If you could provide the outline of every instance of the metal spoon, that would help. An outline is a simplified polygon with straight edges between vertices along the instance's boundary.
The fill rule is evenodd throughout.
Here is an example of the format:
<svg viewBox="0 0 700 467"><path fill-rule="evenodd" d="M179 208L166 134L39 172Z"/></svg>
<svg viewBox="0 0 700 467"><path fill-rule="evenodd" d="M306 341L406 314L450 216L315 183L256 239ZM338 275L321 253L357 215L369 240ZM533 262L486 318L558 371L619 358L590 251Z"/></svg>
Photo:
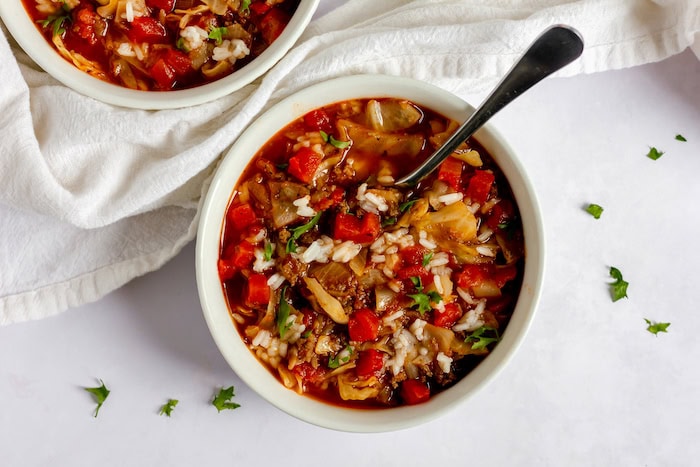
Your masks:
<svg viewBox="0 0 700 467"><path fill-rule="evenodd" d="M412 186L430 173L461 144L471 136L494 115L505 106L541 80L565 66L580 56L583 50L583 39L577 31L569 26L557 25L546 30L535 40L524 54L509 71L498 85L475 111L457 130L451 137L416 169L396 182L399 186Z"/></svg>

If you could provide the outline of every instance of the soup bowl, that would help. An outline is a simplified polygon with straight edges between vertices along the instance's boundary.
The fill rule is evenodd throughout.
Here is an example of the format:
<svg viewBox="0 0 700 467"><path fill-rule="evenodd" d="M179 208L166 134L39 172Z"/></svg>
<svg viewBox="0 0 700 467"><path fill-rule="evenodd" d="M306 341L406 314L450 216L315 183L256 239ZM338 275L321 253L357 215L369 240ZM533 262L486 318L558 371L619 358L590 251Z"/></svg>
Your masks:
<svg viewBox="0 0 700 467"><path fill-rule="evenodd" d="M196 277L203 314L215 342L225 359L237 375L261 397L288 414L315 425L336 430L354 432L377 432L404 429L430 420L456 409L494 378L515 353L525 336L537 308L544 272L544 233L536 195L523 167L514 152L491 125L486 125L475 134L476 139L491 156L507 179L520 213L524 240L525 258L521 285L513 313L497 345L480 363L455 384L433 396L425 402L388 408L351 408L322 401L286 388L256 357L243 340L232 318L217 266L219 258L226 215L234 188L254 155L275 134L289 123L312 110L333 103L353 99L376 98L396 98L405 99L459 122L463 120L475 110L460 98L433 85L407 78L373 75L357 75L338 78L310 86L279 102L252 123L235 142L223 159L213 179L203 204L196 243Z"/></svg>
<svg viewBox="0 0 700 467"><path fill-rule="evenodd" d="M319 4L319 0L301 0L295 12L281 34L263 52L248 63L225 77L190 88L165 91L144 91L131 89L99 79L79 69L60 55L46 40L23 6L22 0L3 0L0 4L0 15L5 25L16 41L34 62L60 82L80 93L106 103L124 107L150 110L169 109L192 106L211 101L231 93L252 82L266 72L288 52L301 35L312 18Z"/></svg>

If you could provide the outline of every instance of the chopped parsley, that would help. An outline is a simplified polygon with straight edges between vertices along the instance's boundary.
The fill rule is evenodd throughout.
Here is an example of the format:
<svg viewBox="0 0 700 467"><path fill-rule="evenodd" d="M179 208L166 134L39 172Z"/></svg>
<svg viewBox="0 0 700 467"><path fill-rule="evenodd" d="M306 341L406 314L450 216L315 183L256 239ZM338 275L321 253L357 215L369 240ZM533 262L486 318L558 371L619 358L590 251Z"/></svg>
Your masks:
<svg viewBox="0 0 700 467"><path fill-rule="evenodd" d="M399 205L399 211L403 213L409 210L418 200L419 199L413 199L415 200L410 200L403 203Z"/></svg>
<svg viewBox="0 0 700 467"><path fill-rule="evenodd" d="M609 273L612 278L616 281L610 284L611 292L613 302L620 300L622 298L627 298L627 288L629 283L623 280L623 276L619 269L614 267L610 267Z"/></svg>
<svg viewBox="0 0 700 467"><path fill-rule="evenodd" d="M492 327L484 325L475 330L465 338L465 343L472 343L471 349L475 350L486 349L491 343L498 342L500 338L498 330Z"/></svg>
<svg viewBox="0 0 700 467"><path fill-rule="evenodd" d="M240 405L230 400L235 396L234 391L234 386L227 388L221 388L212 401L212 405L216 408L218 412L225 410L233 410L241 406Z"/></svg>
<svg viewBox="0 0 700 467"><path fill-rule="evenodd" d="M683 135L679 134L678 133L675 137L676 140L679 141L683 142L687 142L687 140Z"/></svg>
<svg viewBox="0 0 700 467"><path fill-rule="evenodd" d="M381 224L381 227L387 227L396 224L398 220L397 219L396 217L388 217L383 220Z"/></svg>
<svg viewBox="0 0 700 467"><path fill-rule="evenodd" d="M434 255L434 252L430 251L430 252L425 253L422 260L422 266L424 267L428 266Z"/></svg>
<svg viewBox="0 0 700 467"><path fill-rule="evenodd" d="M322 212L318 212L308 223L302 225L295 228L291 229L291 235L287 243L286 248L286 253L292 253L296 252L296 241L302 235L313 228L318 222Z"/></svg>
<svg viewBox="0 0 700 467"><path fill-rule="evenodd" d="M671 323L667 323L653 322L650 319L644 319L647 324L647 331L657 336L659 332L664 332L664 333L668 332L667 329Z"/></svg>
<svg viewBox="0 0 700 467"><path fill-rule="evenodd" d="M64 25L66 21L72 22L69 6L64 1L61 8L57 13L55 13L42 20L36 21L45 29L51 28L53 36L61 36L65 31Z"/></svg>
<svg viewBox="0 0 700 467"><path fill-rule="evenodd" d="M353 352L352 347L348 345L340 352L334 357L329 358L328 367L332 369L335 369L348 362Z"/></svg>
<svg viewBox="0 0 700 467"><path fill-rule="evenodd" d="M208 38L213 40L215 41L218 46L222 43L224 35L227 33L227 27L212 27L208 35Z"/></svg>
<svg viewBox="0 0 700 467"><path fill-rule="evenodd" d="M590 204L584 209L596 219L599 219L604 210L600 205L594 204Z"/></svg>
<svg viewBox="0 0 700 467"><path fill-rule="evenodd" d="M439 303L442 299L441 295L435 291L430 291L426 293L423 293L423 288L421 278L415 276L410 278L415 287L419 292L415 294L407 294L407 296L415 302L410 307L416 307L420 314L423 315L432 309L431 303Z"/></svg>
<svg viewBox="0 0 700 467"><path fill-rule="evenodd" d="M290 313L291 308L285 297L287 288L286 285L282 290L280 297L278 309L276 316L276 321L279 333L282 339L286 333L291 327L291 323L289 323L289 319Z"/></svg>
<svg viewBox="0 0 700 467"><path fill-rule="evenodd" d="M242 0L241 3L239 11L242 13L247 13L251 10L250 9L251 0Z"/></svg>
<svg viewBox="0 0 700 467"><path fill-rule="evenodd" d="M266 241L264 247L264 255L263 257L264 261L271 261L274 250L274 247L272 243Z"/></svg>
<svg viewBox="0 0 700 467"><path fill-rule="evenodd" d="M175 407L179 402L177 399L168 399L168 401L162 406L160 410L159 415L164 415L168 417L170 417L172 412Z"/></svg>
<svg viewBox="0 0 700 467"><path fill-rule="evenodd" d="M339 149L343 149L348 147L350 145L350 141L343 141L335 139L332 135L330 135L324 131L321 130L320 133L324 141L329 143L333 146Z"/></svg>
<svg viewBox="0 0 700 467"><path fill-rule="evenodd" d="M659 151L658 149L654 147L650 147L648 154L647 152L647 157L653 160L658 160L664 153L663 151Z"/></svg>
<svg viewBox="0 0 700 467"><path fill-rule="evenodd" d="M94 417L97 417L100 409L107 397L109 396L110 392L106 387L102 380L99 381L101 385L98 387L82 388L86 391L92 394L97 402L97 406L94 412Z"/></svg>

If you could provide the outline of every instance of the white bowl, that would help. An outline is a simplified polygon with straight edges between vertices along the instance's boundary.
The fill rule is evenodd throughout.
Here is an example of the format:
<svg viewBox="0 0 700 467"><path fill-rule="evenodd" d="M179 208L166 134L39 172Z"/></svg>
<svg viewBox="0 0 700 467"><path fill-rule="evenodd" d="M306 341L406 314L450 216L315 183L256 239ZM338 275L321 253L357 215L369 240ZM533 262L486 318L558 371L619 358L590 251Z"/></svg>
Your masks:
<svg viewBox="0 0 700 467"><path fill-rule="evenodd" d="M281 35L261 54L244 67L219 80L189 89L170 91L143 91L133 90L97 79L79 70L59 55L45 39L32 21L20 0L0 0L0 15L6 27L23 50L43 69L65 85L83 94L103 102L119 106L149 110L178 108L196 105L211 101L231 93L250 83L267 71L288 52L308 25L319 4L319 0L301 0L295 13Z"/></svg>
<svg viewBox="0 0 700 467"><path fill-rule="evenodd" d="M309 87L278 103L259 118L238 138L220 165L205 199L199 225L196 249L196 276L203 313L214 340L230 366L245 383L265 399L290 415L322 427L350 432L373 432L397 430L423 423L447 412L466 400L496 376L513 355L523 339L533 318L539 298L544 272L544 235L539 206L533 189L517 157L504 140L489 124L474 135L498 164L509 181L520 211L524 232L526 254L524 276L520 294L512 317L495 349L472 371L454 386L434 396L423 404L384 409L347 409L320 402L287 389L261 364L243 342L231 319L218 274L217 265L223 221L233 188L249 161L268 138L294 119L313 109L339 101L355 98L394 97L404 98L425 106L457 121L463 121L474 109L454 95L431 85L410 79L375 75L361 75L334 79Z"/></svg>

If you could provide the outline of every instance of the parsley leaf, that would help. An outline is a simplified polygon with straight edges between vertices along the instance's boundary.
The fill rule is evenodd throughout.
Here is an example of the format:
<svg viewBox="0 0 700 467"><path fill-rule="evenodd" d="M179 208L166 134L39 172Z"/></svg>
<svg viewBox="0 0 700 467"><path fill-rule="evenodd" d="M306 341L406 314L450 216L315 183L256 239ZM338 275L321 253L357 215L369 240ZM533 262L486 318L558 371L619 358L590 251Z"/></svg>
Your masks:
<svg viewBox="0 0 700 467"><path fill-rule="evenodd" d="M173 410L178 403L179 401L176 399L168 399L168 401L162 406L160 410L159 415L165 415L168 417L170 417Z"/></svg>
<svg viewBox="0 0 700 467"><path fill-rule="evenodd" d="M324 142L329 142L333 146L339 149L343 149L348 147L351 143L348 141L343 141L335 139L332 135L330 135L321 129L320 134Z"/></svg>
<svg viewBox="0 0 700 467"><path fill-rule="evenodd" d="M655 335L658 335L659 332L664 332L664 333L668 332L667 329L671 323L665 323L653 322L650 320L645 318L645 321L648 325L646 330Z"/></svg>
<svg viewBox="0 0 700 467"><path fill-rule="evenodd" d="M234 397L234 386L227 388L221 388L212 401L212 405L216 407L218 412L220 412L223 410L232 410L240 407L240 405L230 400Z"/></svg>
<svg viewBox="0 0 700 467"><path fill-rule="evenodd" d="M108 390L101 379L99 381L101 385L100 387L82 388L86 391L92 394L97 402L97 406L94 412L94 417L97 417L100 409L107 397L109 396L110 390Z"/></svg>
<svg viewBox="0 0 700 467"><path fill-rule="evenodd" d="M264 261L269 261L272 259L273 251L274 253L274 248L272 243L266 241L264 247L264 255L263 257Z"/></svg>
<svg viewBox="0 0 700 467"><path fill-rule="evenodd" d="M687 142L687 140L683 135L679 134L678 133L675 137L676 140L679 141L683 142Z"/></svg>
<svg viewBox="0 0 700 467"><path fill-rule="evenodd" d="M286 285L282 290L280 297L278 309L276 317L276 321L279 333L282 339L286 333L291 327L291 323L289 323L289 317L291 308L285 297L286 293L287 287Z"/></svg>
<svg viewBox="0 0 700 467"><path fill-rule="evenodd" d="M348 362L353 352L352 346L347 345L344 350L338 353L335 357L329 358L328 367L332 369L335 369Z"/></svg>
<svg viewBox="0 0 700 467"><path fill-rule="evenodd" d="M596 219L599 219L604 210L600 205L594 204L590 204L584 209Z"/></svg>
<svg viewBox="0 0 700 467"><path fill-rule="evenodd" d="M62 35L65 31L64 25L65 21L72 22L72 19L70 14L70 10L67 4L64 2L61 8L57 13L50 15L46 18L42 20L36 21L45 29L51 27L53 32L53 36L58 36Z"/></svg>
<svg viewBox="0 0 700 467"><path fill-rule="evenodd" d="M428 266L434 255L434 252L430 251L430 252L424 254L422 261L422 266L424 267Z"/></svg>
<svg viewBox="0 0 700 467"><path fill-rule="evenodd" d="M251 0L242 0L241 3L239 11L242 13L247 13L251 10L250 9Z"/></svg>
<svg viewBox="0 0 700 467"><path fill-rule="evenodd" d="M419 199L413 199L415 200L410 200L403 203L399 205L399 211L403 213L409 210L418 200Z"/></svg>
<svg viewBox="0 0 700 467"><path fill-rule="evenodd" d="M228 28L224 27L212 27L208 35L208 38L213 40L215 41L218 46L222 43L224 34L226 34Z"/></svg>
<svg viewBox="0 0 700 467"><path fill-rule="evenodd" d="M658 160L664 153L663 151L659 151L658 149L654 147L650 147L650 149L648 153L647 152L647 157L653 160Z"/></svg>
<svg viewBox="0 0 700 467"><path fill-rule="evenodd" d="M396 224L398 220L397 219L396 217L388 217L381 222L381 227L387 227Z"/></svg>
<svg viewBox="0 0 700 467"><path fill-rule="evenodd" d="M500 337L496 328L484 325L474 331L465 338L465 343L472 343L471 349L476 350L485 349L489 344L500 341Z"/></svg>
<svg viewBox="0 0 700 467"><path fill-rule="evenodd" d="M313 228L318 222L322 212L318 212L309 222L305 224L295 228L291 229L291 235L287 243L286 248L286 253L292 253L296 252L296 240L302 235Z"/></svg>
<svg viewBox="0 0 700 467"><path fill-rule="evenodd" d="M610 267L609 273L612 278L616 281L610 284L612 297L613 302L620 300L622 298L627 298L627 288L629 283L623 280L623 276L619 269L614 267Z"/></svg>
<svg viewBox="0 0 700 467"><path fill-rule="evenodd" d="M414 300L414 302L411 307L417 306L417 311L422 315L432 309L431 302L438 303L443 299L440 294L435 291L431 291L427 293L408 294L407 296Z"/></svg>

